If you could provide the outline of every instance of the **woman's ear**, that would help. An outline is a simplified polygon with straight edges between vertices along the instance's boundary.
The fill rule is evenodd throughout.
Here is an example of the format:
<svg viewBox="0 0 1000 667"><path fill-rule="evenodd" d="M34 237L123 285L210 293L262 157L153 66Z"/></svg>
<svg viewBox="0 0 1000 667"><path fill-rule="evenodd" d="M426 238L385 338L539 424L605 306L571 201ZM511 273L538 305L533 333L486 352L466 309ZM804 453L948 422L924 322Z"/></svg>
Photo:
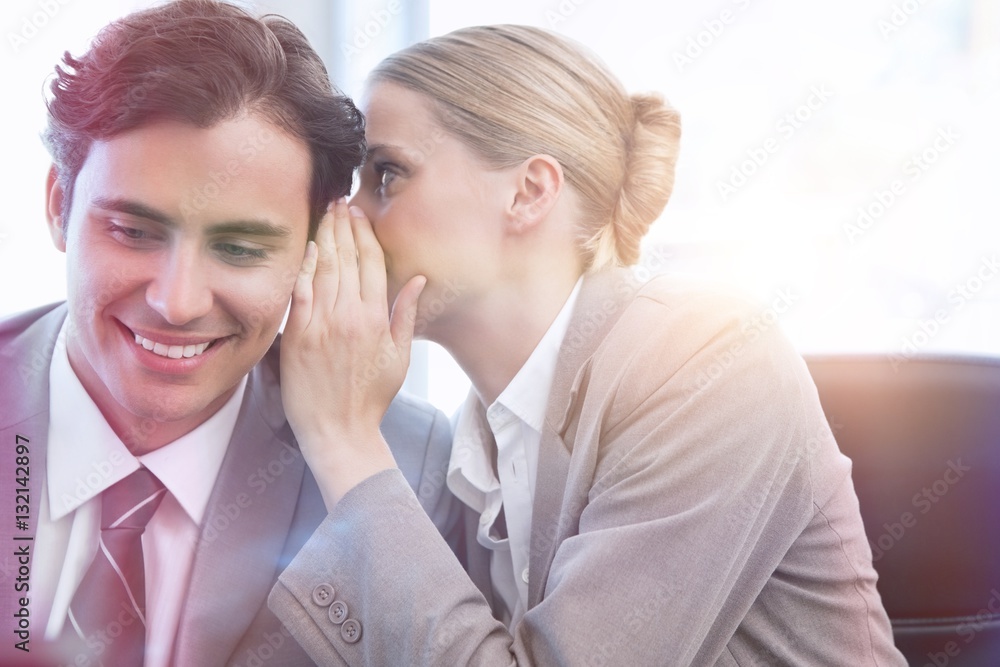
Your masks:
<svg viewBox="0 0 1000 667"><path fill-rule="evenodd" d="M63 191L56 166L52 164L48 173L46 188L46 218L50 234L54 244L62 252L66 252L65 223L63 216Z"/></svg>
<svg viewBox="0 0 1000 667"><path fill-rule="evenodd" d="M548 216L558 200L564 183L563 171L558 161L549 155L539 154L527 158L516 170L516 190L515 197L510 209L511 230L518 233L533 229Z"/></svg>

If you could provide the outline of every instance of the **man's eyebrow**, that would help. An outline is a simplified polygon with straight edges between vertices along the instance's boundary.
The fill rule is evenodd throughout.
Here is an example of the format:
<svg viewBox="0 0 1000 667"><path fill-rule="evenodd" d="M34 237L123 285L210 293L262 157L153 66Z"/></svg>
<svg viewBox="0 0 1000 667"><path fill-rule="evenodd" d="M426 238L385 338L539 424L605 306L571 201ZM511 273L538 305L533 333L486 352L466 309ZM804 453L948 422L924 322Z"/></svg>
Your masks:
<svg viewBox="0 0 1000 667"><path fill-rule="evenodd" d="M258 236L280 238L286 238L291 236L291 230L263 219L245 219L228 221L209 225L206 231L210 234L229 234ZM93 203L102 209L119 212L153 221L168 227L177 227L177 222L168 215L147 205L134 201L121 198L96 197Z"/></svg>
<svg viewBox="0 0 1000 667"><path fill-rule="evenodd" d="M176 226L176 222L164 213L144 204L134 201L121 198L99 197L93 199L93 204L98 207L107 210L123 213L137 217L151 220L167 226Z"/></svg>
<svg viewBox="0 0 1000 667"><path fill-rule="evenodd" d="M287 238L291 236L291 230L286 227L277 225L265 220L236 220L210 225L207 230L209 234L231 234L243 236L260 236L278 238Z"/></svg>

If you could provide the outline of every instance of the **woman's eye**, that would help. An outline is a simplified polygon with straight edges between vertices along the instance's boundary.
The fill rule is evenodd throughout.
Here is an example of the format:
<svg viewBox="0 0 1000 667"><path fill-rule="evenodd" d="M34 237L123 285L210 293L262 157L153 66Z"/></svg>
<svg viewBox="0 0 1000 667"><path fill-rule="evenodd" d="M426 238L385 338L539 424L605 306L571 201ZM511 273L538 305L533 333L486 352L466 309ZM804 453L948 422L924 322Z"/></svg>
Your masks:
<svg viewBox="0 0 1000 667"><path fill-rule="evenodd" d="M396 179L396 173L394 169L391 165L383 164L375 164L373 168L376 178L376 191L381 193Z"/></svg>

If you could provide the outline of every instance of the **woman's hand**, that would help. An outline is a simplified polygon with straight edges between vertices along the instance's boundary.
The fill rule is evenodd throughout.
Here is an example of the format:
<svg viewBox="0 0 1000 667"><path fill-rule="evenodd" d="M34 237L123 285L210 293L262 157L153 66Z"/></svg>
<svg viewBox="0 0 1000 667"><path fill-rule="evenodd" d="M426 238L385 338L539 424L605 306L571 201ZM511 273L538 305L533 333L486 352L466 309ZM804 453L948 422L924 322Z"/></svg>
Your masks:
<svg viewBox="0 0 1000 667"><path fill-rule="evenodd" d="M402 289L388 315L384 255L364 214L341 199L331 206L318 227L315 242L309 242L292 294L290 311L283 335L280 358L282 402L287 417L330 510L349 489L373 474L396 466L379 429L381 419L402 384L408 365L418 298L427 280L421 276L414 277Z"/></svg>

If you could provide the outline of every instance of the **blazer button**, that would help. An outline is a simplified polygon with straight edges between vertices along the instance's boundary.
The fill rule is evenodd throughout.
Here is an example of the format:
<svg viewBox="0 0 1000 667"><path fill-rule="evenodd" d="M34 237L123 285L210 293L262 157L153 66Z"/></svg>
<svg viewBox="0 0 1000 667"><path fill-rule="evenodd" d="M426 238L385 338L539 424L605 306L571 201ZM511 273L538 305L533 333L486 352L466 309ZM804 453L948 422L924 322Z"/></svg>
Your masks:
<svg viewBox="0 0 1000 667"><path fill-rule="evenodd" d="M333 602L329 609L328 614L331 621L335 624L339 624L344 623L348 615L348 608L345 602L338 600Z"/></svg>
<svg viewBox="0 0 1000 667"><path fill-rule="evenodd" d="M354 619L347 619L341 626L341 635L344 641L349 644L356 643L361 637L362 631L361 624Z"/></svg>
<svg viewBox="0 0 1000 667"><path fill-rule="evenodd" d="M315 604L322 607L329 607L334 600L335 589L330 584L322 583L315 587L312 593L312 599Z"/></svg>

